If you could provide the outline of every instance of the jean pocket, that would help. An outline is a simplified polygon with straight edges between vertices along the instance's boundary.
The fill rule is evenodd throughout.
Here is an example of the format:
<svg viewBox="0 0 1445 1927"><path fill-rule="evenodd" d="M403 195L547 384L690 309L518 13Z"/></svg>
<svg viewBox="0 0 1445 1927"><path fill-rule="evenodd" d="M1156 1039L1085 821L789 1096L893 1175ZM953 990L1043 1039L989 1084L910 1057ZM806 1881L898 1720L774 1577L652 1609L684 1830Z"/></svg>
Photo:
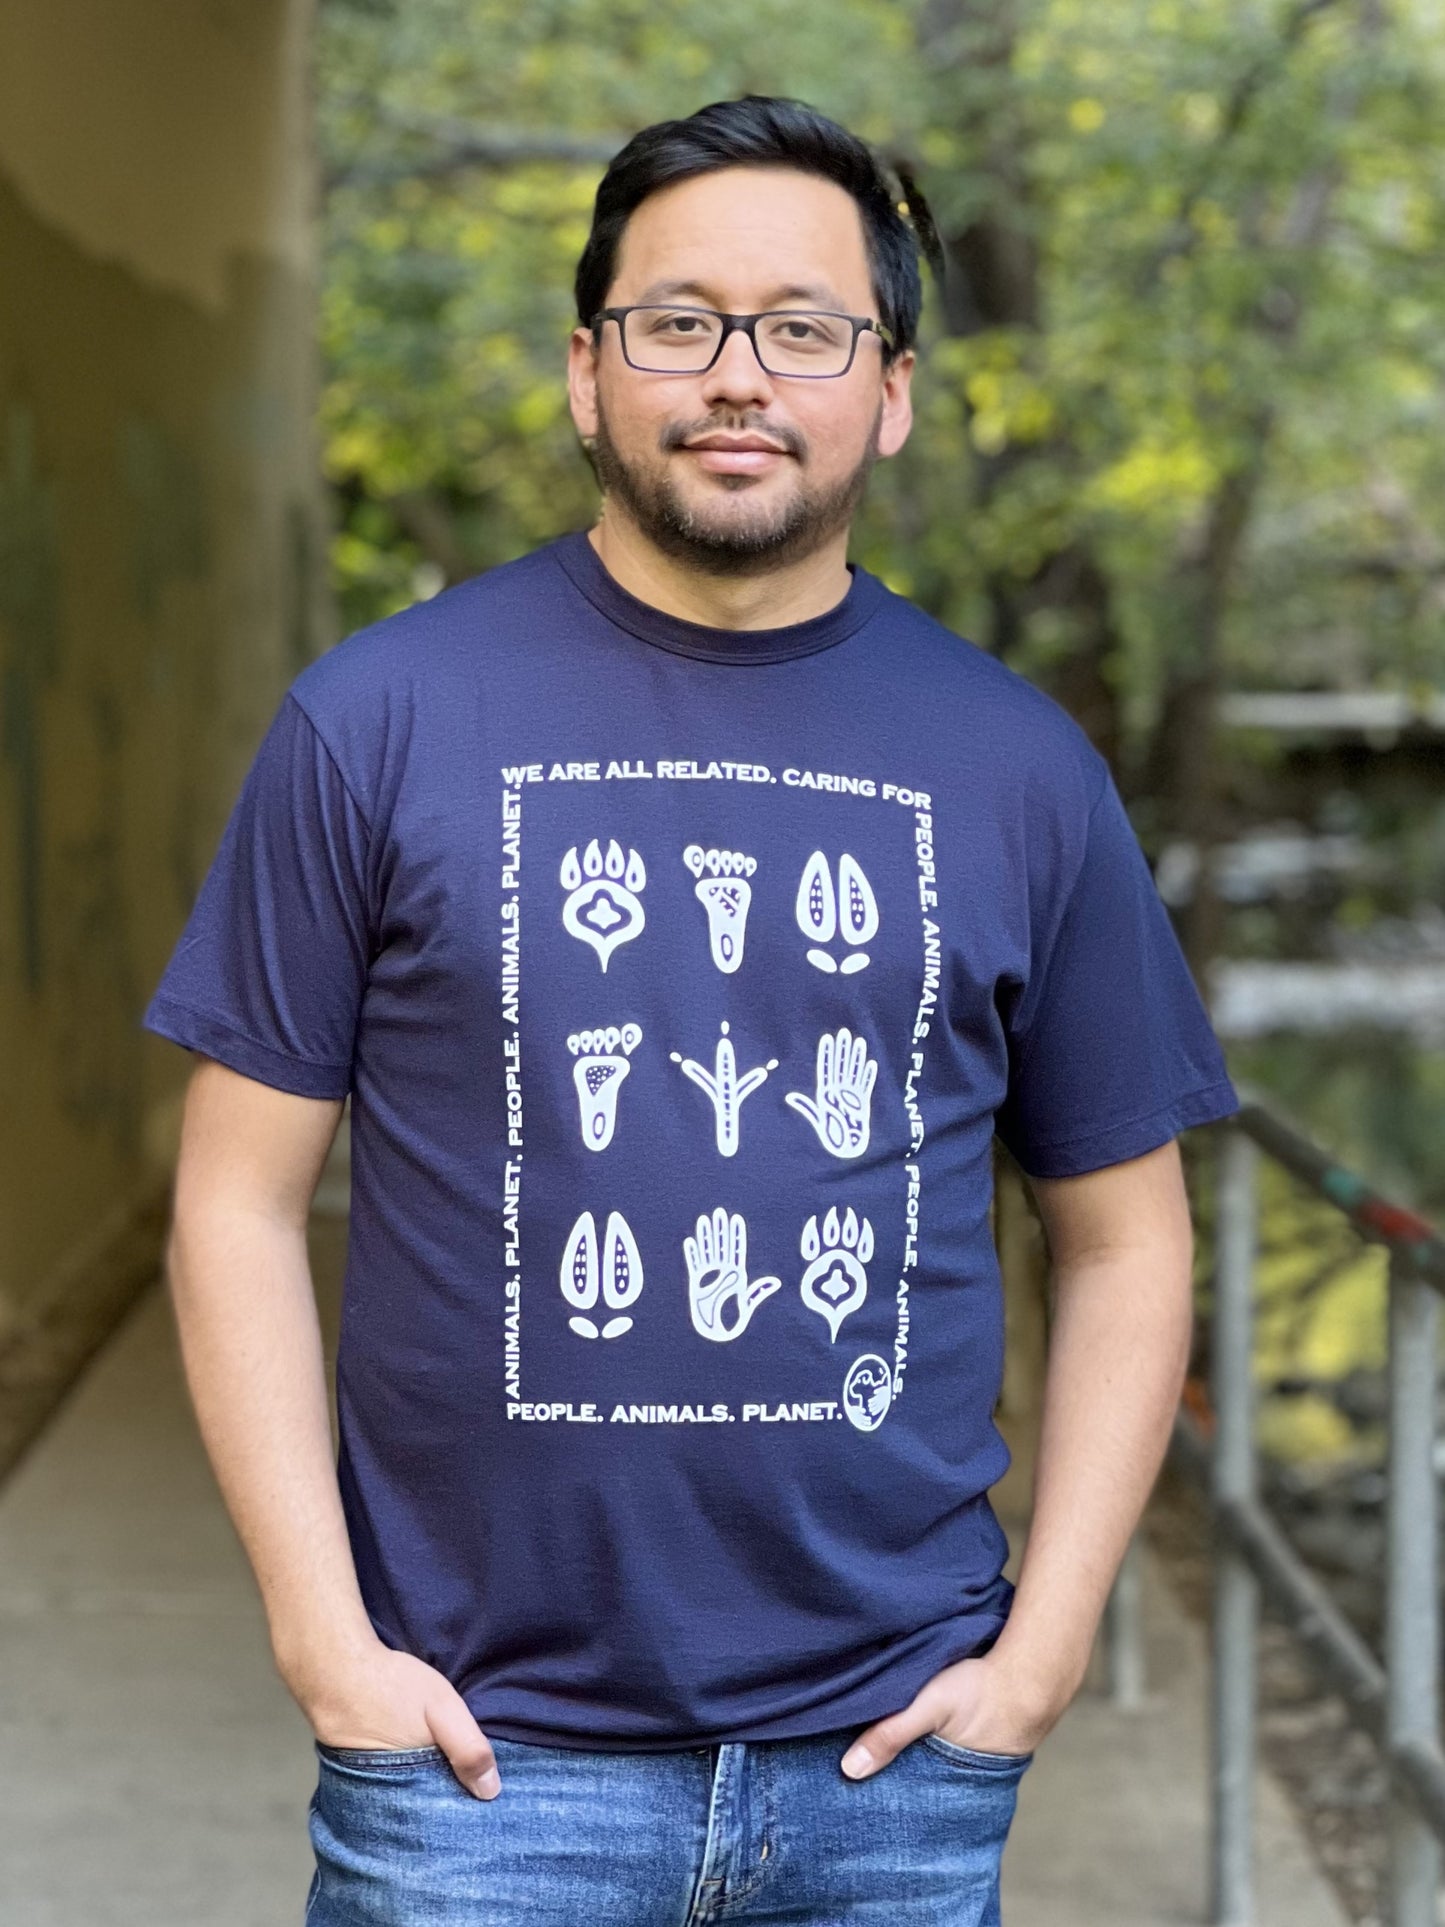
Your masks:
<svg viewBox="0 0 1445 1927"><path fill-rule="evenodd" d="M921 1736L924 1745L953 1765L1006 1776L1010 1774L1021 1775L1030 1764L1034 1756L1032 1752L1024 1754L1009 1754L986 1751L965 1747L933 1732Z"/></svg>
<svg viewBox="0 0 1445 1927"><path fill-rule="evenodd" d="M450 1763L440 1746L435 1744L403 1749L378 1749L341 1747L315 1740L315 1750L323 1762L354 1769L384 1771L401 1771L437 1762Z"/></svg>

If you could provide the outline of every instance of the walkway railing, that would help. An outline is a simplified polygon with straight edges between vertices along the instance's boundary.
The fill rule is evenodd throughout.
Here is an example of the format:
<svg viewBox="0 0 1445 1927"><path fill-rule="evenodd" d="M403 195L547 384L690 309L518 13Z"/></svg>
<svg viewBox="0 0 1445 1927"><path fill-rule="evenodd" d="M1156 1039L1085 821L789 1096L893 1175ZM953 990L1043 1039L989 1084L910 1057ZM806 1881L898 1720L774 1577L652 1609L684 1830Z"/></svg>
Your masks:
<svg viewBox="0 0 1445 1927"><path fill-rule="evenodd" d="M1445 1243L1424 1220L1384 1199L1258 1102L1251 1101L1219 1128L1212 1368L1213 1438L1184 1412L1175 1431L1179 1455L1201 1476L1219 1532L1213 1616L1212 1723L1212 1918L1217 1927L1254 1927L1253 1845L1258 1629L1262 1597L1294 1634L1356 1723L1376 1738L1390 1773L1391 1927L1434 1927L1445 1829L1445 1757L1440 1747L1438 1541L1435 1459L1439 1299L1445 1292ZM1255 1438L1254 1289L1259 1237L1258 1168L1263 1153L1340 1211L1364 1239L1389 1250L1388 1443L1383 1667L1299 1556L1259 1496ZM1107 1638L1114 1691L1126 1703L1142 1691L1133 1561L1127 1559L1111 1602Z"/></svg>

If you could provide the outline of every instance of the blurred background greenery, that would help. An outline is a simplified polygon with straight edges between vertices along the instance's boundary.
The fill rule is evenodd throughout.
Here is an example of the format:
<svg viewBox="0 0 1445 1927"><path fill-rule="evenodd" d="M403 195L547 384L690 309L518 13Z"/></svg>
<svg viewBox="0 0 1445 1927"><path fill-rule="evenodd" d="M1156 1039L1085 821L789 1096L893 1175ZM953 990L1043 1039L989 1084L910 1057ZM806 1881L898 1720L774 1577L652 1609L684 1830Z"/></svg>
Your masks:
<svg viewBox="0 0 1445 1927"><path fill-rule="evenodd" d="M573 272L605 159L638 127L741 92L794 94L846 122L925 192L943 238L947 271L927 288L913 438L877 471L852 552L894 587L1058 697L1110 759L1239 1078L1402 1203L1445 1217L1445 695L1445 454L1440 317L1445 286L1445 38L1437 0L1116 0L1107 8L1071 0L532 0L325 0L315 59L324 163L323 436L335 511L334 577L348 631L592 519L596 494L567 413L563 373ZM1283 1456L1374 1454L1379 1428L1355 1391L1381 1361L1384 1267L1283 1187L1270 1194L1261 1374L1284 1392L1265 1425Z"/></svg>

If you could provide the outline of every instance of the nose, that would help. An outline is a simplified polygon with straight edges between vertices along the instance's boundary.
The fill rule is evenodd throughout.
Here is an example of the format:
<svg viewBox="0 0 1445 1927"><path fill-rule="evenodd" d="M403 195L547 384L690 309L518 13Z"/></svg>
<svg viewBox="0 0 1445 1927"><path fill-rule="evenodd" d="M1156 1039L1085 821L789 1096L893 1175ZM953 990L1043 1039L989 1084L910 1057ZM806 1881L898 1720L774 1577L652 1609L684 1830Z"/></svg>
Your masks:
<svg viewBox="0 0 1445 1927"><path fill-rule="evenodd" d="M740 329L735 329L727 338L716 362L703 378L703 398L710 404L722 403L740 407L764 407L773 399L774 391L771 379L762 367L746 334Z"/></svg>

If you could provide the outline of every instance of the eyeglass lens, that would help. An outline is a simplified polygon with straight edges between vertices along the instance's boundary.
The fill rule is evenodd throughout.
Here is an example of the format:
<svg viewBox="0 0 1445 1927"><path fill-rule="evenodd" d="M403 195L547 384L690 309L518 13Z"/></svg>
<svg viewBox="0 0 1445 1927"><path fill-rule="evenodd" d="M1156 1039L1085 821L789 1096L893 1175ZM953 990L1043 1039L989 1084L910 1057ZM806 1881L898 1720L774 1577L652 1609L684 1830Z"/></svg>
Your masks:
<svg viewBox="0 0 1445 1927"><path fill-rule="evenodd" d="M625 352L632 365L651 372L699 372L713 359L722 329L721 319L711 312L657 306L635 308L625 317ZM854 338L850 321L830 313L779 311L758 317L755 336L759 358L766 371L777 374L829 375L841 372L847 363Z"/></svg>

